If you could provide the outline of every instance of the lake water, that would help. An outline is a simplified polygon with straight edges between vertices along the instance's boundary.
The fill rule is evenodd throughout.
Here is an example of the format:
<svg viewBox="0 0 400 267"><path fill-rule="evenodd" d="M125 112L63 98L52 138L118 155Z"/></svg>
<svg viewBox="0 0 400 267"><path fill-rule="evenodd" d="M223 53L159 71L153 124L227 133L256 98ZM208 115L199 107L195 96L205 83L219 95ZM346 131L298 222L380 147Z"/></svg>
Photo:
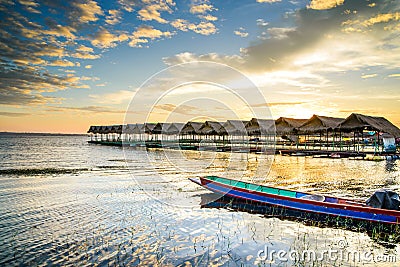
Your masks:
<svg viewBox="0 0 400 267"><path fill-rule="evenodd" d="M328 227L309 226L304 223L225 209L201 208L200 203L209 192L186 179L202 175L218 175L281 187L341 196L366 199L377 189L384 187L400 192L400 180L399 161L368 162L345 159L330 159L303 157L273 156L239 153L235 154L191 151L129 149L87 144L87 136L3 135L0 139L0 266L17 266L69 265L80 266L90 265L159 266L309 266L398 266L400 259L400 246L396 243L386 243L372 238L364 231L353 231ZM314 251L319 257L324 251L335 250L340 252L320 260L294 259L297 254L306 251ZM343 256L343 252L370 253L362 257L349 259ZM272 251L278 252L269 257Z"/></svg>

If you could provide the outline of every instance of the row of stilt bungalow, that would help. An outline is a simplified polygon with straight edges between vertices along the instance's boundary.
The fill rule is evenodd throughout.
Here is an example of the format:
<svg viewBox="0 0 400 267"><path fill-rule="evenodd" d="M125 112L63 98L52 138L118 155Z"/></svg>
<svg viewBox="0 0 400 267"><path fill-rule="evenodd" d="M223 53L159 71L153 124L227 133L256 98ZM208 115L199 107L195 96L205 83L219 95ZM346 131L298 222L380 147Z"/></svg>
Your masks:
<svg viewBox="0 0 400 267"><path fill-rule="evenodd" d="M326 154L332 155L333 152L344 152L337 155L358 155L368 153L395 153L399 145L400 129L385 118L354 113L346 118L338 118L315 115L308 119L298 119L281 117L277 120L252 118L250 121L228 120L224 122L211 121L199 122L190 121L185 123L141 123L107 126L91 126L88 132L91 138L89 142L110 145L140 146L151 147L164 147L199 150L213 149L223 151L261 152L276 151L283 153L313 153L321 155Z"/></svg>

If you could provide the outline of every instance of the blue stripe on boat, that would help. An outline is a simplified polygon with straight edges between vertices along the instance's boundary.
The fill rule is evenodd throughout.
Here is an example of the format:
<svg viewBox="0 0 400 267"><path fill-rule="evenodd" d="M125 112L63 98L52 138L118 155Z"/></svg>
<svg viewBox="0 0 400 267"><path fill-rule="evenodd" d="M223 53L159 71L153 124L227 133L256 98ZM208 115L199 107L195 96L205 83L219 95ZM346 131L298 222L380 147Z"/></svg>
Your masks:
<svg viewBox="0 0 400 267"><path fill-rule="evenodd" d="M262 196L246 192L239 191L232 188L228 188L221 186L214 182L210 182L202 186L204 186L212 191L228 195L228 196L251 200L263 203L274 205L310 212L320 213L345 217L374 221L378 222L395 223L397 222L397 217L388 215L380 214L375 214L367 212L348 210L345 208L333 208L325 206L318 206L311 204L288 200L276 199L272 197Z"/></svg>

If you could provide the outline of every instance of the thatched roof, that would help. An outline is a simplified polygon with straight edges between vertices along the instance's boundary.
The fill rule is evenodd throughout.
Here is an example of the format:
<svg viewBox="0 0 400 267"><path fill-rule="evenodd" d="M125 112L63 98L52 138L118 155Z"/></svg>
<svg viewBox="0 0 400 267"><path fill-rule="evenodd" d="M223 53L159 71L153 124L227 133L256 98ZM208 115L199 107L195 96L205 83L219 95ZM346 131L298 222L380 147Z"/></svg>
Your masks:
<svg viewBox="0 0 400 267"><path fill-rule="evenodd" d="M169 124L164 124L162 129L163 133L172 135L179 134L185 125L185 123L171 123L168 125Z"/></svg>
<svg viewBox="0 0 400 267"><path fill-rule="evenodd" d="M341 131L348 132L357 131L362 132L364 129L369 130L383 132L387 133L395 137L400 137L400 129L394 125L384 117L377 117L364 115L362 114L353 113L342 122L337 126Z"/></svg>
<svg viewBox="0 0 400 267"><path fill-rule="evenodd" d="M155 134L161 134L162 132L164 127L169 127L170 123L160 123L160 122L156 124L152 130L152 133Z"/></svg>
<svg viewBox="0 0 400 267"><path fill-rule="evenodd" d="M145 123L143 127L144 127L144 132L149 134L153 134L155 132L153 132L155 127L156 127L157 124L155 123Z"/></svg>
<svg viewBox="0 0 400 267"><path fill-rule="evenodd" d="M114 132L113 131L113 126L105 126L104 133L107 134Z"/></svg>
<svg viewBox="0 0 400 267"><path fill-rule="evenodd" d="M93 134L101 133L101 130L103 126L90 126L89 131L88 129L88 133L95 133Z"/></svg>
<svg viewBox="0 0 400 267"><path fill-rule="evenodd" d="M124 126L120 125L113 125L111 128L110 133L113 133L122 134L122 127Z"/></svg>
<svg viewBox="0 0 400 267"><path fill-rule="evenodd" d="M222 122L210 121L206 121L199 130L201 134L210 135L221 135L226 134L226 132L223 126L223 124Z"/></svg>
<svg viewBox="0 0 400 267"><path fill-rule="evenodd" d="M87 133L95 133L96 129L97 131L97 126L90 126L89 131L88 129Z"/></svg>
<svg viewBox="0 0 400 267"><path fill-rule="evenodd" d="M119 134L126 133L133 133L134 129L137 126L133 124L129 124L127 125L119 125L99 126L91 126L88 132L89 133L97 133L104 134L115 133Z"/></svg>
<svg viewBox="0 0 400 267"><path fill-rule="evenodd" d="M134 132L134 130L136 126L136 124L126 124L128 125L124 125L123 130L124 133L129 134L133 134Z"/></svg>
<svg viewBox="0 0 400 267"><path fill-rule="evenodd" d="M246 126L246 125L248 122L249 121L233 120L227 120L223 125L227 134L230 135L247 135Z"/></svg>
<svg viewBox="0 0 400 267"><path fill-rule="evenodd" d="M294 133L298 130L295 128L297 128L304 124L309 119L298 119L281 117L275 121L275 125L277 134L289 134Z"/></svg>
<svg viewBox="0 0 400 267"><path fill-rule="evenodd" d="M97 128L98 133L103 134L105 133L106 126L98 126L98 130Z"/></svg>
<svg viewBox="0 0 400 267"><path fill-rule="evenodd" d="M145 133L145 126L146 125L137 123L136 125L135 123L134 133L137 134L141 134Z"/></svg>
<svg viewBox="0 0 400 267"><path fill-rule="evenodd" d="M122 132L123 125L112 125L110 126L91 126L88 132L90 131L93 133L98 133L103 134L114 133L121 134Z"/></svg>
<svg viewBox="0 0 400 267"><path fill-rule="evenodd" d="M325 116L314 115L309 119L308 119L305 123L296 129L300 132L309 133L317 133L332 130L336 128L340 123L344 121L344 119L342 118L329 117Z"/></svg>
<svg viewBox="0 0 400 267"><path fill-rule="evenodd" d="M140 134L144 133L144 124L127 124L125 128L124 133L131 134Z"/></svg>
<svg viewBox="0 0 400 267"><path fill-rule="evenodd" d="M96 133L100 133L101 129L101 126L94 126L94 128L93 133L98 134Z"/></svg>
<svg viewBox="0 0 400 267"><path fill-rule="evenodd" d="M98 134L96 133L101 133L101 127L104 127L102 126L93 126L94 127L93 132L93 133Z"/></svg>
<svg viewBox="0 0 400 267"><path fill-rule="evenodd" d="M201 122L194 122L188 121L184 126L181 131L181 134L200 134L200 129L203 125L203 123Z"/></svg>
<svg viewBox="0 0 400 267"><path fill-rule="evenodd" d="M162 134L171 135L178 134L184 126L186 124L182 123L157 123L152 132L156 134Z"/></svg>
<svg viewBox="0 0 400 267"><path fill-rule="evenodd" d="M144 133L144 124L142 123L136 123L134 124L129 124L127 125L125 133L130 134L140 134Z"/></svg>
<svg viewBox="0 0 400 267"><path fill-rule="evenodd" d="M387 133L395 137L400 137L400 129L385 118L369 116L355 113L353 113L345 119L314 115L309 119L297 119L281 117L275 121L271 119L261 119L253 118L249 121L229 120L223 123L214 121L199 122L175 123L155 123L135 124L104 126L90 126L87 132L96 134L97 133L103 134L114 133L140 134L144 133L159 134L187 134L230 135L259 135L279 133L283 135L299 133L319 133L327 131L338 130L342 131L343 133L358 132L365 130L375 131Z"/></svg>
<svg viewBox="0 0 400 267"><path fill-rule="evenodd" d="M247 131L249 135L257 135L270 134L274 134L275 132L275 121L271 119L262 119L252 118L245 126Z"/></svg>

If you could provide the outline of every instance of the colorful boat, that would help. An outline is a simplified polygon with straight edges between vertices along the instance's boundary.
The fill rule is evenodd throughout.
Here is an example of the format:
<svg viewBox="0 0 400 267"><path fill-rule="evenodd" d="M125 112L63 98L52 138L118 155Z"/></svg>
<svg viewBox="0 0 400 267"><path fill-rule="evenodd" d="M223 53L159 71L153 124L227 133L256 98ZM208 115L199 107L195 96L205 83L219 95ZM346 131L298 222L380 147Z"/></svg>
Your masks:
<svg viewBox="0 0 400 267"><path fill-rule="evenodd" d="M400 224L387 224L362 220L358 220L346 218L336 217L319 213L314 213L291 209L275 206L257 203L247 200L242 200L237 198L233 198L225 196L221 196L216 193L201 194L201 208L224 209L231 211L236 211L245 212L253 214L260 214L268 218L277 218L281 220L291 221L300 223L304 225L324 228L328 227L333 228L338 228L350 231L361 232L368 234L372 239L382 244L396 244L400 243Z"/></svg>
<svg viewBox="0 0 400 267"><path fill-rule="evenodd" d="M192 181L216 193L229 197L255 203L275 206L299 211L325 215L379 223L390 224L400 224L400 211L376 208L373 208L360 201L306 193L266 186L215 176L206 176L198 178L188 178Z"/></svg>

